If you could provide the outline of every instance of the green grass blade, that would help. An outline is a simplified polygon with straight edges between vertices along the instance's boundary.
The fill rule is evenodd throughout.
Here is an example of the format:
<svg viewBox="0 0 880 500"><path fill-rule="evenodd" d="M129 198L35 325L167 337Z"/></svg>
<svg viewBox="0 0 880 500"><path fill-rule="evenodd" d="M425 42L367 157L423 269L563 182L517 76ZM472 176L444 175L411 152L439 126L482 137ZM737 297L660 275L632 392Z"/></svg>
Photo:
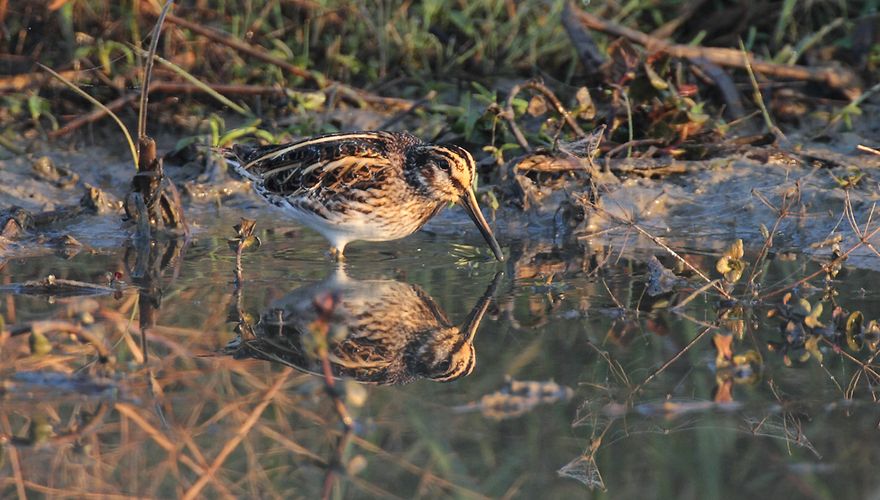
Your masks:
<svg viewBox="0 0 880 500"><path fill-rule="evenodd" d="M119 117L102 103L81 89L72 82L50 68L40 63L37 63L41 68L49 73L54 77L99 108L106 112L117 124L123 133L129 146L134 165L137 169L138 161L137 149L133 140L128 130Z"/></svg>
<svg viewBox="0 0 880 500"><path fill-rule="evenodd" d="M176 64L158 55L154 55L155 60L168 68L189 82L198 87L204 92L234 111L246 117L253 118L253 114L248 110L232 101L212 88L207 84L203 82ZM146 50L134 48L146 57Z"/></svg>

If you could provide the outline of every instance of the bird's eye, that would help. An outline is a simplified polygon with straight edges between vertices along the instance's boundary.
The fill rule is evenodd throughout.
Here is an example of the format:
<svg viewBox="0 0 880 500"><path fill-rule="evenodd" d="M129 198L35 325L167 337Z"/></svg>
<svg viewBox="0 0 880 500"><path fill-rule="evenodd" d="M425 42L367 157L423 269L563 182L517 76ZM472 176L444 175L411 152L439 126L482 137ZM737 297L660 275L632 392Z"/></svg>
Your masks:
<svg viewBox="0 0 880 500"><path fill-rule="evenodd" d="M449 369L451 364L451 360L447 359L437 365L438 370L439 372L443 372L445 373Z"/></svg>
<svg viewBox="0 0 880 500"><path fill-rule="evenodd" d="M450 166L447 160L443 159L439 159L436 163L439 168L445 170L449 170Z"/></svg>

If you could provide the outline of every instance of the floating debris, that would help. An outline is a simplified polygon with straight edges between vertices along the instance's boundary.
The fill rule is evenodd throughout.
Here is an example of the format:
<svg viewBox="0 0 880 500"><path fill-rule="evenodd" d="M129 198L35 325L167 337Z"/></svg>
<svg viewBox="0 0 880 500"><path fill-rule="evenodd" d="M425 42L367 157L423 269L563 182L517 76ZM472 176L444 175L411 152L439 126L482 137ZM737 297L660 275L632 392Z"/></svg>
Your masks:
<svg viewBox="0 0 880 500"><path fill-rule="evenodd" d="M45 279L29 281L0 286L0 292L7 292L26 295L42 295L63 296L67 297L74 296L113 294L121 290L117 287L109 286L86 282L57 278L53 275L48 275Z"/></svg>
<svg viewBox="0 0 880 500"><path fill-rule="evenodd" d="M592 490L598 489L605 491L606 487L596 463L595 458L591 455L581 455L570 462L558 470L557 473L560 477L567 477L579 481Z"/></svg>
<svg viewBox="0 0 880 500"><path fill-rule="evenodd" d="M572 397L574 392L571 388L560 385L552 381L543 382L539 381L518 381L507 376L503 387L498 391L485 395L477 402L473 402L453 408L457 412L466 412L479 410L484 416L498 420L517 417L529 412L538 405L569 401Z"/></svg>

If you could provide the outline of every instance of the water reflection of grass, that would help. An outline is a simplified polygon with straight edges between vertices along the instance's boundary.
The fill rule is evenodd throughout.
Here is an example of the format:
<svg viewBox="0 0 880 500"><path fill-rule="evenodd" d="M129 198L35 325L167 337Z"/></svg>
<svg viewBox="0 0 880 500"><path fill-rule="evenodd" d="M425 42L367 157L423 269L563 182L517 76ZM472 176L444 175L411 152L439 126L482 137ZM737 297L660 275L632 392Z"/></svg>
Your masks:
<svg viewBox="0 0 880 500"><path fill-rule="evenodd" d="M552 285L524 277L502 288L492 322L476 338L480 361L472 376L455 385L414 384L401 389L368 389L366 400L349 408L360 427L341 452L335 451L343 430L319 379L262 363L233 361L216 353L233 335L221 311L230 303L232 287L215 286L229 281L233 260L203 259L185 265L194 273L175 279L167 272L160 320L147 329L147 363L143 366L134 296L66 300L64 308L51 308L64 321L81 321L63 312L97 300L94 328L101 328L116 360L112 369L97 363L93 347L50 335L51 353L31 355L22 336L5 339L0 362L6 392L2 415L6 471L4 491L94 493L162 496L194 493L244 496L281 494L321 495L328 467L337 472L337 487L350 496L411 495L499 496L508 493L578 495L578 482L555 478L556 471L583 451L595 450L595 464L612 496L646 491L704 497L739 491L819 491L824 467L848 462L849 452L868 459L871 440L858 437L872 416L868 393L861 389L848 404L831 379L848 380L859 367L827 352L824 370L812 360L797 369L787 368L759 340L778 337L777 323L746 316L745 336L730 347L734 355L757 346L764 361L761 384L734 384L727 403L712 402L721 373L712 368L721 352L713 350L709 334L635 393L631 391L706 329L688 318L712 323L713 302L693 301L680 316L665 309L649 310L641 288L649 267L635 259L604 268L604 283L579 271L561 272ZM474 413L456 414L451 409L495 390L505 373L532 380L552 379L578 388L574 404L539 408L520 418L495 422ZM481 291L468 286L471 271L441 264L412 274L453 317L465 313ZM116 397L87 388L73 395L54 384L44 385L36 402L13 373L50 370L72 374L109 375ZM271 276L272 248L285 240L269 234L260 260L246 253L244 311L255 311L287 290L277 284L247 287L249 277L261 284L259 261ZM809 265L785 262L767 267L767 279L772 282L811 270ZM75 265L58 276L80 278L108 266L103 260L93 260L93 269ZM536 261L548 266L547 256L512 263L521 276L533 276ZM47 314L27 311L34 299L15 298L21 322ZM869 286L871 275L847 277L851 289ZM836 491L862 491L857 483L841 483ZM369 272L380 275L395 269L391 261ZM877 315L874 302L864 314ZM814 448L826 461L816 462Z"/></svg>

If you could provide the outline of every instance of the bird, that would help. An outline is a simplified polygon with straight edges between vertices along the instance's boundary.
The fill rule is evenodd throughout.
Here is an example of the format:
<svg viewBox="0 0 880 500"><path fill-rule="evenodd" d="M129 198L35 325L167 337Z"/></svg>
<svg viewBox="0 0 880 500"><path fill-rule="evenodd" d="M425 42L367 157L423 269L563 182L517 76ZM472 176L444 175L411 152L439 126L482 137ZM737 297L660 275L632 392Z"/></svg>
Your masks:
<svg viewBox="0 0 880 500"><path fill-rule="evenodd" d="M503 253L480 209L472 187L476 176L476 165L470 153L460 146L429 144L407 132L366 131L323 135L291 143L265 146L237 145L219 150L233 169L252 183L257 194L272 205L280 208L294 219L322 234L331 244L331 254L343 261L345 246L354 240L389 241L411 235L450 203L460 203L476 225L497 259L503 261Z"/></svg>
<svg viewBox="0 0 880 500"><path fill-rule="evenodd" d="M317 335L327 335L327 357L333 377L347 377L363 383L382 385L405 384L422 378L438 382L449 382L472 373L477 360L473 343L476 332L498 286L502 273L497 273L483 295L460 325L454 325L430 295L419 286L392 279L354 280L341 268L322 281L296 289L272 304L261 313L259 322L252 327L238 329L251 334L232 339L222 351L236 359L261 359L293 367L305 372L321 375L323 361L315 354L316 346L323 343Z"/></svg>

